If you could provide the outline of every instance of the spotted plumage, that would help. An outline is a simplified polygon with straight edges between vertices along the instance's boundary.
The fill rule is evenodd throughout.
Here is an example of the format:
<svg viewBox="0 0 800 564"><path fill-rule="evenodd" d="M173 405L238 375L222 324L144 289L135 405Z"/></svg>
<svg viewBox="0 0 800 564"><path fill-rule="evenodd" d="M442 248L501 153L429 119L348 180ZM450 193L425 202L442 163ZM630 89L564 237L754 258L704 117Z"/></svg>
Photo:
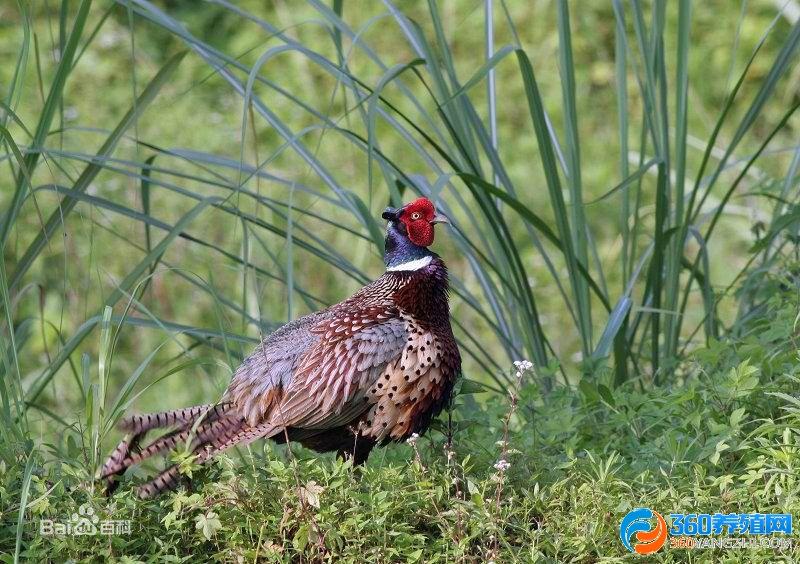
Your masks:
<svg viewBox="0 0 800 564"><path fill-rule="evenodd" d="M447 270L441 258L427 248L433 243L433 225L444 220L428 199L421 198L399 209L387 208L382 217L388 220L385 257L386 273L343 302L288 323L266 338L236 371L221 402L155 414L130 416L121 426L130 434L119 444L100 471L113 489L115 476L147 458L189 442L201 464L229 447L262 438L297 441L319 452L335 451L362 464L376 444L403 440L415 433L422 433L447 402L460 371L460 356L449 322ZM139 496L150 497L177 484L179 468L172 466L138 489ZM139 445L148 431L161 428L172 430L140 450Z"/></svg>

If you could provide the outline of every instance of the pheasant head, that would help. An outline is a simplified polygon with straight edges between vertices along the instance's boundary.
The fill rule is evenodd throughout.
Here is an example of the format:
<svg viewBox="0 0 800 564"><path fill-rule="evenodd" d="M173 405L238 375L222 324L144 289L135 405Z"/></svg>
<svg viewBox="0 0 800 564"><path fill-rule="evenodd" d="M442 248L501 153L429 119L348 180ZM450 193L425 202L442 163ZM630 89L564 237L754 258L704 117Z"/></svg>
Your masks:
<svg viewBox="0 0 800 564"><path fill-rule="evenodd" d="M399 208L386 208L381 217L389 221L386 238L384 258L388 271L416 270L427 265L435 254L427 248L434 242L434 226L438 223L449 223L448 219L443 215L437 212L433 203L425 197L421 197Z"/></svg>

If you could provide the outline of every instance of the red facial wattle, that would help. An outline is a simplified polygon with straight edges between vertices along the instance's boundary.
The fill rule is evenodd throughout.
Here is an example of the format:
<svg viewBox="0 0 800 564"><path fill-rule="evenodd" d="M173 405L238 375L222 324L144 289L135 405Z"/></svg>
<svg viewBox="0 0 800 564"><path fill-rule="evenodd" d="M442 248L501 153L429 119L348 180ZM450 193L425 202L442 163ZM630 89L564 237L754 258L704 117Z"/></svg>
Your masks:
<svg viewBox="0 0 800 564"><path fill-rule="evenodd" d="M434 226L426 220L422 219L421 220L413 221L406 223L409 239L416 245L423 247L428 247L434 242Z"/></svg>
<svg viewBox="0 0 800 564"><path fill-rule="evenodd" d="M404 206L401 214L399 218L406 227L409 239L416 245L423 247L428 247L434 242L434 227L433 222L436 216L436 212L433 203L426 198L422 197Z"/></svg>

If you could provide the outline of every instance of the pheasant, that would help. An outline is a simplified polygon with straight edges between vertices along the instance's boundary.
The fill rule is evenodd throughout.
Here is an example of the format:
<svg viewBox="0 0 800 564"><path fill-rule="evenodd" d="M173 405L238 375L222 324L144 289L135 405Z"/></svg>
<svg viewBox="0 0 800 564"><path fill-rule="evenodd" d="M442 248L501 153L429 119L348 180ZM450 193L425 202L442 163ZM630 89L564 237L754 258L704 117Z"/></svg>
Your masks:
<svg viewBox="0 0 800 564"><path fill-rule="evenodd" d="M427 248L434 242L434 224L449 223L424 196L400 208L387 208L381 216L388 221L385 248L386 273L342 302L290 322L269 335L237 369L220 402L124 418L120 427L128 433L100 470L100 478L108 480L109 492L117 486L116 477L145 459L188 442L196 462L203 463L231 447L266 437L280 443L294 440L318 452L336 451L339 456L351 458L355 465L364 463L375 445L405 440L415 433L422 434L447 403L461 371L461 358L449 321L447 268L441 258ZM175 486L181 472L174 464L137 489L138 496L147 499ZM145 447L139 446L148 431L165 428L168 432Z"/></svg>

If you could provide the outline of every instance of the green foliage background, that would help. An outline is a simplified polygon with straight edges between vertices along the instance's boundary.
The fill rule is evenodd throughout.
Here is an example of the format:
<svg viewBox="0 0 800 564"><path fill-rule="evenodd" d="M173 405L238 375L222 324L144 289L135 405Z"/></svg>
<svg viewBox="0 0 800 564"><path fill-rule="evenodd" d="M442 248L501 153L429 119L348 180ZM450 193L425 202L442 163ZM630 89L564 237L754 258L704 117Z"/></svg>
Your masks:
<svg viewBox="0 0 800 564"><path fill-rule="evenodd" d="M795 349L793 256L797 232L797 119L800 28L770 2L494 2L494 57L486 63L487 15L484 2L206 2L120 2L0 3L0 121L3 146L0 179L2 348L2 547L37 558L87 557L97 551L146 559L210 549L219 557L424 559L591 559L623 556L614 532L620 516L638 503L670 509L789 510L796 507ZM68 515L83 501L104 505L90 481L99 459L120 438L113 426L127 410L152 411L211 401L223 392L231 372L257 339L287 320L345 297L382 271L380 210L415 193L435 195L457 227L437 233L436 249L446 260L454 278L452 310L469 380L454 410L456 456L448 464L442 453L444 425L432 432L417 463L408 445L390 448L358 478L347 466L305 461L306 453L260 446L215 466L199 492L147 505L116 497L142 527L134 539L48 541L31 529L42 515ZM523 379L508 439L517 451L508 476L496 471L509 390L518 387L510 363L522 357L537 364ZM297 500L311 480L325 488L318 507ZM264 506L243 503L243 492L263 491ZM493 71L497 94L486 88Z"/></svg>

